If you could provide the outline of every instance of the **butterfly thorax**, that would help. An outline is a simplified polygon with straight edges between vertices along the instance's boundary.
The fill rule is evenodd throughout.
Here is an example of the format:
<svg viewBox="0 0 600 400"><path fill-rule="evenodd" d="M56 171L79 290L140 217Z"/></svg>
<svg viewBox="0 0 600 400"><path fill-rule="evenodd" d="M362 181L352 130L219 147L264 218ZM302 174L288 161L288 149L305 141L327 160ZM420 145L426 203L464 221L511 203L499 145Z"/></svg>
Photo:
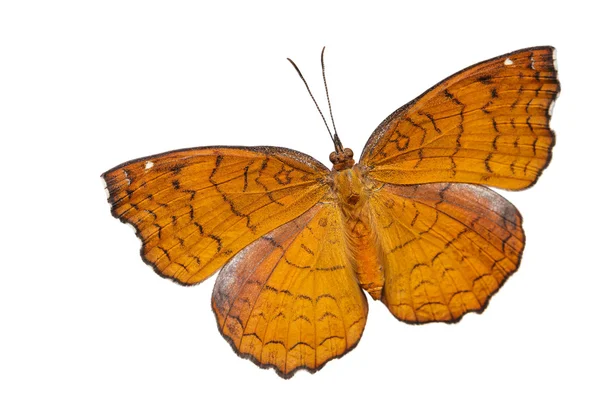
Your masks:
<svg viewBox="0 0 600 400"><path fill-rule="evenodd" d="M379 258L375 233L372 222L373 217L367 204L372 192L379 187L363 173L361 164L357 164L349 168L338 171L334 169L332 173L333 181L333 188L338 206L342 214L348 247L352 255L352 262L361 287L368 292L374 299L379 300L381 296L384 279L383 270Z"/></svg>

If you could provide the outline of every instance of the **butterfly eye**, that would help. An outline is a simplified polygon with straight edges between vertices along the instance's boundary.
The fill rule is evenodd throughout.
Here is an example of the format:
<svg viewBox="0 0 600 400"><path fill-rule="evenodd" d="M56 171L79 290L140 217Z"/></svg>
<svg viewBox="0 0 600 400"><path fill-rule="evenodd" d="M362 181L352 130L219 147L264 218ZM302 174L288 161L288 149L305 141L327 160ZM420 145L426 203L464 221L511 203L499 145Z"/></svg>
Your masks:
<svg viewBox="0 0 600 400"><path fill-rule="evenodd" d="M352 150L348 148L345 148L344 150L344 154L347 159L349 159L353 158L354 154Z"/></svg>
<svg viewBox="0 0 600 400"><path fill-rule="evenodd" d="M338 162L339 162L339 158L337 153L335 152L331 152L329 158L330 162L332 162L334 164Z"/></svg>

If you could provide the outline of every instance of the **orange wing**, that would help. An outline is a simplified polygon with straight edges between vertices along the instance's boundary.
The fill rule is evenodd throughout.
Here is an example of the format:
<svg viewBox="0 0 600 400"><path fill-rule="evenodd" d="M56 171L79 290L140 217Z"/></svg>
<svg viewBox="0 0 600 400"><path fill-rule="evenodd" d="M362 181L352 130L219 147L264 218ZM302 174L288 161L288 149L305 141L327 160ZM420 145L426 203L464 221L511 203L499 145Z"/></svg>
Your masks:
<svg viewBox="0 0 600 400"><path fill-rule="evenodd" d="M142 242L141 256L160 274L183 284L194 284L202 281L211 275L241 249L273 229L301 215L315 205L329 188L322 182L330 171L320 163L307 155L288 149L269 147L242 148L226 147L207 147L175 151L134 160L115 167L102 175L107 185L113 216L134 226Z"/></svg>
<svg viewBox="0 0 600 400"><path fill-rule="evenodd" d="M437 183L433 184L396 186L387 184L372 196L370 205L383 256L385 281L382 300L397 318L406 322L421 323L436 321L456 322L468 311L483 311L489 299L518 267L523 249L525 239L521 225L521 216L515 207L501 196L482 186L467 184Z"/></svg>
<svg viewBox="0 0 600 400"><path fill-rule="evenodd" d="M253 243L228 262L220 272L215 285L212 303L220 331L239 355L249 358L261 367L274 367L279 375L289 379L299 368L314 372L322 367L328 360L341 356L352 349L359 341L366 323L367 311L366 299L356 280L347 253L339 210L330 203L317 205L296 219L280 227Z"/></svg>
<svg viewBox="0 0 600 400"><path fill-rule="evenodd" d="M538 47L521 50L491 59L470 67L442 81L416 99L391 114L373 133L363 151L360 162L367 167L369 176L382 182L398 184L415 184L439 182L461 182L482 184L516 190L531 186L549 162L555 134L549 129L551 107L559 92L559 88L552 47Z"/></svg>

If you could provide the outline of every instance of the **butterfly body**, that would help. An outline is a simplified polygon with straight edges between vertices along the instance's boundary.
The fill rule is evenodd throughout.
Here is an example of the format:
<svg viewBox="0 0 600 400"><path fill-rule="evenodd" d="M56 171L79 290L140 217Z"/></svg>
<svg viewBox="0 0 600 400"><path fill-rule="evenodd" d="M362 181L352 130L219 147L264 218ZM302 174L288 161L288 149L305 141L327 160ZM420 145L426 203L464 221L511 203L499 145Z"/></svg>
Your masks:
<svg viewBox="0 0 600 400"><path fill-rule="evenodd" d="M369 306L364 291L383 303L396 318L407 323L456 322L469 312L482 312L494 295L519 266L525 242L521 215L512 204L486 186L520 191L534 184L550 160L555 134L549 129L550 111L560 89L552 47L535 47L516 51L476 64L440 82L384 120L370 137L357 163L337 139L331 170L310 156L290 149L274 147L202 147L172 151L126 162L103 173L114 217L133 225L142 242L141 257L162 276L185 285L200 283L219 270L211 300L219 330L239 356L249 358L262 367L272 367L282 376L289 379L299 368L315 372L331 359L342 356L357 345L365 325Z"/></svg>
<svg viewBox="0 0 600 400"><path fill-rule="evenodd" d="M344 231L348 250L352 255L352 265L361 288L366 291L376 300L381 299L381 293L384 284L383 265L377 243L376 233L373 228L371 211L369 200L373 192L382 186L369 178L364 172L364 167L360 164L355 164L351 167L339 170L334 167L331 173L333 183L332 188L333 196L337 201L337 206L344 224Z"/></svg>

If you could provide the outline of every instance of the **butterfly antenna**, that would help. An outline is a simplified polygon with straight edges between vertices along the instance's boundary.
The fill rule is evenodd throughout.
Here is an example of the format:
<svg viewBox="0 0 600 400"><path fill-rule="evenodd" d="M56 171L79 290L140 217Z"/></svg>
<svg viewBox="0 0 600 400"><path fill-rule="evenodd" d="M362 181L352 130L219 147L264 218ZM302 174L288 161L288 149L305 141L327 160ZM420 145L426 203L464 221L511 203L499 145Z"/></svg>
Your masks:
<svg viewBox="0 0 600 400"><path fill-rule="evenodd" d="M333 140L337 151L339 152L343 151L343 146L339 138L335 124L332 111L330 99L328 91L328 88L326 80L325 69L324 58L325 46L324 46L321 53L321 59L322 73L323 81L326 93L330 116L334 132Z"/></svg>
<svg viewBox="0 0 600 400"><path fill-rule="evenodd" d="M301 72L295 63L289 58L287 59L293 66L303 82L308 92L324 122L326 126L328 132L334 144L335 148L338 153L343 151L343 147L339 146L335 139L337 136L333 136L326 120L324 116L307 83ZM339 143L339 138L338 141Z"/></svg>

